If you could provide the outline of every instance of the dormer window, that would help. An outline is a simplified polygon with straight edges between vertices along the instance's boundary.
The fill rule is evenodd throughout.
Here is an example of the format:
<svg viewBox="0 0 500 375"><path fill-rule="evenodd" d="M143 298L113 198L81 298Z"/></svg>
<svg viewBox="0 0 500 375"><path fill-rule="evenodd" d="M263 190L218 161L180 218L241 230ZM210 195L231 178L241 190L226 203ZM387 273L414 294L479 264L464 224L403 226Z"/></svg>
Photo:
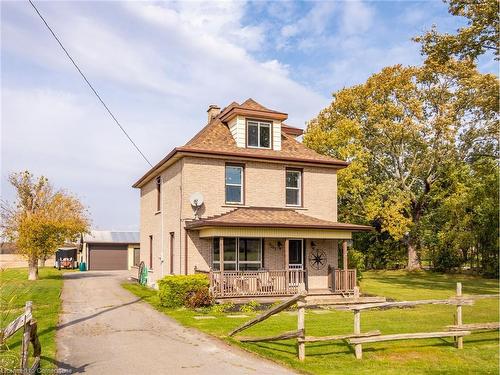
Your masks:
<svg viewBox="0 0 500 375"><path fill-rule="evenodd" d="M255 120L247 120L247 147L254 148L271 148L271 128L272 126L270 122L266 122Z"/></svg>

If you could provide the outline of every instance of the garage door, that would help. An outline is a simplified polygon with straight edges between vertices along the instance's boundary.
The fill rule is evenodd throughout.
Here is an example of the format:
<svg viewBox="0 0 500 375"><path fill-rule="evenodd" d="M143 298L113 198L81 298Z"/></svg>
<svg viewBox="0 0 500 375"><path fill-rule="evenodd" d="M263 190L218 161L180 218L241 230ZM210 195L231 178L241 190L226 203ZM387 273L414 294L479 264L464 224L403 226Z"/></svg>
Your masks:
<svg viewBox="0 0 500 375"><path fill-rule="evenodd" d="M127 245L109 245L97 244L95 245L90 245L89 254L89 269L94 270L124 270L128 269Z"/></svg>

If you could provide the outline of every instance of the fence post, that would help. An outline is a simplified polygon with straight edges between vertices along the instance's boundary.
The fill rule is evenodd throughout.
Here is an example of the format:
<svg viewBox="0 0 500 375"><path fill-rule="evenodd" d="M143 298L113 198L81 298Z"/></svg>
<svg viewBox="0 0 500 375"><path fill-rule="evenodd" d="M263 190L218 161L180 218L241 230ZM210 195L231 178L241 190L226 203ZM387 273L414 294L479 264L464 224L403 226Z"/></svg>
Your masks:
<svg viewBox="0 0 500 375"><path fill-rule="evenodd" d="M360 295L359 287L357 286L355 286L354 289L354 297L355 299L359 299Z"/></svg>
<svg viewBox="0 0 500 375"><path fill-rule="evenodd" d="M21 360L20 367L24 372L28 367L28 352L31 335L30 328L31 330L31 322L27 320L26 316L31 315L32 313L32 301L27 301L25 305L24 331L23 336L21 348Z"/></svg>
<svg viewBox="0 0 500 375"><path fill-rule="evenodd" d="M305 297L297 301L298 309L298 321L297 330L299 333L297 338L298 348L298 357L300 361L305 361L305 341L304 343L305 337L305 304L306 306ZM299 293L305 292L305 286L302 282L299 286Z"/></svg>
<svg viewBox="0 0 500 375"><path fill-rule="evenodd" d="M360 310L354 310L354 333L355 335L359 335L361 333ZM355 344L355 355L356 359L361 359L362 357L362 344Z"/></svg>
<svg viewBox="0 0 500 375"><path fill-rule="evenodd" d="M461 304L457 304L457 313L456 320L457 320L456 324L460 327L463 323L462 318L462 306ZM458 298L462 297L462 284L461 282L457 282L456 287L456 297ZM459 349L463 349L463 336L459 336L457 340L457 348Z"/></svg>

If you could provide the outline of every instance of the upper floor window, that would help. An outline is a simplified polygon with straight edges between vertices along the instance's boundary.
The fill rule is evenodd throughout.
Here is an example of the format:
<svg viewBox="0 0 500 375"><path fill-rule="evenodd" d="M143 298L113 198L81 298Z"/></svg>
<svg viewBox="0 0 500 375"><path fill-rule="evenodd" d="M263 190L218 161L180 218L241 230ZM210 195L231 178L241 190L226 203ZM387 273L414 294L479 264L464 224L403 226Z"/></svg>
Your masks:
<svg viewBox="0 0 500 375"><path fill-rule="evenodd" d="M157 191L156 198L156 210L159 211L161 210L161 176L158 176L156 179L156 193Z"/></svg>
<svg viewBox="0 0 500 375"><path fill-rule="evenodd" d="M286 169L286 205L295 206L302 206L302 170L296 169Z"/></svg>
<svg viewBox="0 0 500 375"><path fill-rule="evenodd" d="M243 165L227 164L225 170L225 199L226 203L235 204L243 204L243 195L244 169Z"/></svg>
<svg viewBox="0 0 500 375"><path fill-rule="evenodd" d="M271 123L267 122L263 122L254 120L247 120L247 147L266 148L271 148Z"/></svg>

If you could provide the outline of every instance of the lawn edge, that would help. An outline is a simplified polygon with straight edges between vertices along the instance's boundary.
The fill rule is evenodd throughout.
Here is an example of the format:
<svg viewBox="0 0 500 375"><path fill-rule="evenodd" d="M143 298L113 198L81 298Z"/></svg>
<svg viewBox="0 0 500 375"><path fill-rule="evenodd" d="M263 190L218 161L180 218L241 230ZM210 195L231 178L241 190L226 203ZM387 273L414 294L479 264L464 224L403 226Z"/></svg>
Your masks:
<svg viewBox="0 0 500 375"><path fill-rule="evenodd" d="M152 307L154 310L159 312L171 319L185 328L194 330L209 337L217 340L225 345L235 348L240 349L247 353L256 357L279 365L285 368L293 371L298 374L310 375L314 375L314 373L306 371L290 366L288 363L273 359L269 357L260 354L260 353L250 350L239 344L238 340L232 339L228 336L221 337L201 330L195 327L187 325L161 310L156 306L146 300L125 287L125 285L140 285L135 282L131 281L125 281L120 284L122 288L126 290L136 296L140 298L141 302L145 303ZM148 287L144 287L153 291L157 291L153 289Z"/></svg>

